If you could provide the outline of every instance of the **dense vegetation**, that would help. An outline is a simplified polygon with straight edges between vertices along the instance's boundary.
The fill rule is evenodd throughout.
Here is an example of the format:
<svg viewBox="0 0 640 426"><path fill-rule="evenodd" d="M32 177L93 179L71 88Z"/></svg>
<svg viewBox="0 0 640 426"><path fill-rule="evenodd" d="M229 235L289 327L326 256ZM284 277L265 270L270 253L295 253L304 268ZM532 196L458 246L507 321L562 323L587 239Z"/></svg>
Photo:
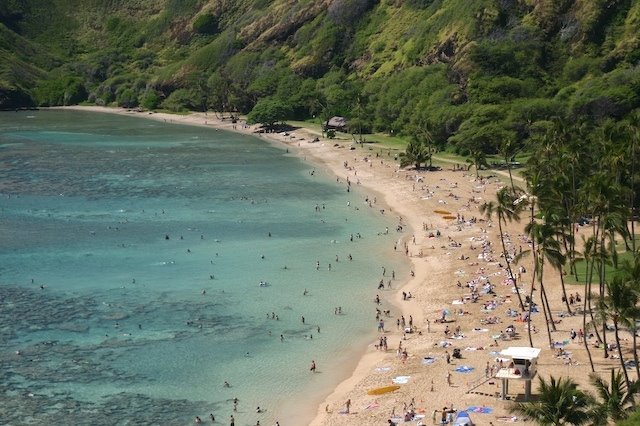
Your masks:
<svg viewBox="0 0 640 426"><path fill-rule="evenodd" d="M622 119L640 105L639 39L640 2L628 0L346 0L300 1L286 0L6 0L0 3L0 107L71 104L82 102L177 111L211 109L249 113L260 99L267 99L287 115L278 118L323 120L332 115L346 116L357 131L407 135L428 134L429 143L438 147L451 146L480 160L482 155L499 153L508 142L517 153L554 117L595 124Z"/></svg>

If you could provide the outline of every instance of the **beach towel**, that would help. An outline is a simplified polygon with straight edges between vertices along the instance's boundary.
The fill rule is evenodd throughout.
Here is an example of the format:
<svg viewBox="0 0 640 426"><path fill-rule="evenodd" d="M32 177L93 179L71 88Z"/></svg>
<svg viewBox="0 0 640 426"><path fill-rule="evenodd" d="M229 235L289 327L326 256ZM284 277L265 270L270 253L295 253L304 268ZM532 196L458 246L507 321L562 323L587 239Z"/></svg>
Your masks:
<svg viewBox="0 0 640 426"><path fill-rule="evenodd" d="M473 367L465 366L457 366L455 370L456 372L467 373L471 372L475 369Z"/></svg>
<svg viewBox="0 0 640 426"><path fill-rule="evenodd" d="M391 367L378 367L374 369L377 372L386 372L391 370Z"/></svg>
<svg viewBox="0 0 640 426"><path fill-rule="evenodd" d="M393 377L392 382L395 384L406 384L409 382L410 376L398 376L394 378Z"/></svg>
<svg viewBox="0 0 640 426"><path fill-rule="evenodd" d="M514 423L519 419L515 416L504 416L500 417L497 417L496 421L510 423Z"/></svg>
<svg viewBox="0 0 640 426"><path fill-rule="evenodd" d="M376 400L365 407L366 410L374 409L379 407L379 404Z"/></svg>
<svg viewBox="0 0 640 426"><path fill-rule="evenodd" d="M466 411L475 413L486 414L491 414L493 411L493 409L489 407L481 406L471 406L466 409Z"/></svg>
<svg viewBox="0 0 640 426"><path fill-rule="evenodd" d="M424 357L422 360L422 364L425 365L429 365L434 363L436 359L437 358L431 357Z"/></svg>

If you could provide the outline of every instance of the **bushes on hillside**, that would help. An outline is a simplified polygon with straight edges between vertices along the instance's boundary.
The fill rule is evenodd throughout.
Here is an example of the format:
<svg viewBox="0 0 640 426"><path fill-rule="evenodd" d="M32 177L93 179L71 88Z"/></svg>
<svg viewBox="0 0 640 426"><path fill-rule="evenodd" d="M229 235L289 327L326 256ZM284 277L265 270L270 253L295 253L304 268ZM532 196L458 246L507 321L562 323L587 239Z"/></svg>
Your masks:
<svg viewBox="0 0 640 426"><path fill-rule="evenodd" d="M219 23L217 17L209 13L205 13L198 16L195 20L193 24L193 28L195 32L200 34L211 35L216 34L219 30Z"/></svg>
<svg viewBox="0 0 640 426"><path fill-rule="evenodd" d="M256 123L260 123L264 125L268 128L272 128L276 122L280 122L285 120L291 115L291 107L280 99L272 98L264 98L258 101L247 117L247 122L251 124Z"/></svg>
<svg viewBox="0 0 640 426"><path fill-rule="evenodd" d="M88 94L82 81L80 78L69 76L61 76L43 81L39 84L35 91L35 96L39 106L52 106L71 105L79 103L87 99Z"/></svg>

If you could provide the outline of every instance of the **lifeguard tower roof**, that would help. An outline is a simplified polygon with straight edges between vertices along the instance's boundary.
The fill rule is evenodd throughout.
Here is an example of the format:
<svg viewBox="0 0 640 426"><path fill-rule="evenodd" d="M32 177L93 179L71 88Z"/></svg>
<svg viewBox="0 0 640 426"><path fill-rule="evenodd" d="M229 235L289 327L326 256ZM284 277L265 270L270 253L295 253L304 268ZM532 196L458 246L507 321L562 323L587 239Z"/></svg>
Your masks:
<svg viewBox="0 0 640 426"><path fill-rule="evenodd" d="M525 347L508 347L508 348L500 352L500 356L503 356L518 359L530 360L537 359L542 349L537 348Z"/></svg>

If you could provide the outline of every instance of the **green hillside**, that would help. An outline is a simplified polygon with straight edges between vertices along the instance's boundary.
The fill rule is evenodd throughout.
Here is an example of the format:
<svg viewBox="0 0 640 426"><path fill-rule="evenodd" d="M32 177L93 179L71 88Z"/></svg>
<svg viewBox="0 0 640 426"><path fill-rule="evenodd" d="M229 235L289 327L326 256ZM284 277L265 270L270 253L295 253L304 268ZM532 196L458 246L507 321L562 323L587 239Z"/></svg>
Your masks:
<svg viewBox="0 0 640 426"><path fill-rule="evenodd" d="M554 117L595 123L624 118L640 105L639 39L640 0L272 0L5 0L0 7L0 107L72 104L82 102L179 111L210 109L248 113L261 98L263 103L278 102L288 119L321 119L338 114L348 117L353 128L392 134L429 134L436 145L448 143L467 153L469 140L486 153L496 153L505 139L522 145Z"/></svg>

